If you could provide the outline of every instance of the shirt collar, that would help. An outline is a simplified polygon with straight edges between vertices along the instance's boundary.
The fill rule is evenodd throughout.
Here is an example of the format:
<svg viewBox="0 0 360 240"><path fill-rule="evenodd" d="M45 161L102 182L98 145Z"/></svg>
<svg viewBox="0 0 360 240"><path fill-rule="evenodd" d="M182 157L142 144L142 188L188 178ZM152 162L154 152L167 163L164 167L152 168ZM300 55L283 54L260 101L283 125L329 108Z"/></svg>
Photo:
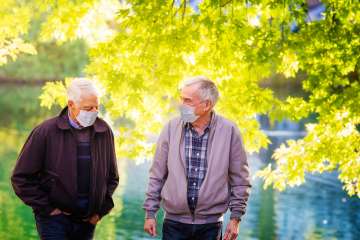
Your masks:
<svg viewBox="0 0 360 240"><path fill-rule="evenodd" d="M82 127L77 123L73 120L72 119L70 116L70 111L68 111L68 119L69 123L73 128L77 129L81 129Z"/></svg>

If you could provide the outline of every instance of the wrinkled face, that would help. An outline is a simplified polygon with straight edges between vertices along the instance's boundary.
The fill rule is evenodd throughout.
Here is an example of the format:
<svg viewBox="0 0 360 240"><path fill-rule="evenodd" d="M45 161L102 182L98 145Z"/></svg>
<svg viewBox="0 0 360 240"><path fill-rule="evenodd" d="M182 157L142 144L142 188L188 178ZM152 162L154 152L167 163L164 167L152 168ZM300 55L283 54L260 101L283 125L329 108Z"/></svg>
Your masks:
<svg viewBox="0 0 360 240"><path fill-rule="evenodd" d="M196 108L194 113L198 116L201 116L211 110L211 102L208 100L203 101L200 96L199 93L199 84L191 84L193 85L186 86L181 90L180 99L182 104Z"/></svg>
<svg viewBox="0 0 360 240"><path fill-rule="evenodd" d="M79 115L80 111L80 110L92 112L97 112L99 107L99 101L97 96L93 94L88 94L86 95L82 95L79 102L77 103L71 100L68 101L68 107L70 112L70 116L74 119Z"/></svg>

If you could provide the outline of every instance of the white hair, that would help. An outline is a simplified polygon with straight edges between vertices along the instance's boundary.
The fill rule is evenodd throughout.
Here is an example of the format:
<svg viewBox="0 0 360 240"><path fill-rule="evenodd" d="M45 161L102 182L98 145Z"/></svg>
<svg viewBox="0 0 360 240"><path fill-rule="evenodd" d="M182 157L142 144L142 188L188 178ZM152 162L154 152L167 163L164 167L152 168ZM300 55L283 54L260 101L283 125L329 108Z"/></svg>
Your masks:
<svg viewBox="0 0 360 240"><path fill-rule="evenodd" d="M99 96L99 92L94 83L95 82L88 80L90 79L82 78L74 78L70 84L67 89L68 100L71 100L77 103L79 103L81 99L83 96L92 95Z"/></svg>
<svg viewBox="0 0 360 240"><path fill-rule="evenodd" d="M214 82L207 78L208 77L201 76L197 76L185 80L182 84L181 89L187 86L193 85L195 84L199 84L198 92L201 99L203 101L209 100L213 106L217 103L219 96L219 92Z"/></svg>

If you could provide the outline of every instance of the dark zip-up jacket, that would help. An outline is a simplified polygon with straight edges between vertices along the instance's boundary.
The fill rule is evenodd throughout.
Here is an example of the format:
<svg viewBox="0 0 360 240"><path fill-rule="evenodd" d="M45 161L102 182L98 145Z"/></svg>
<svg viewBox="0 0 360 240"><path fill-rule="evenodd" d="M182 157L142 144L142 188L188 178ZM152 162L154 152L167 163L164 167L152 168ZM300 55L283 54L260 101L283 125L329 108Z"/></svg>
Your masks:
<svg viewBox="0 0 360 240"><path fill-rule="evenodd" d="M48 215L56 208L69 213L76 213L77 187L77 141L73 131L68 121L67 107L65 107L58 116L43 122L32 131L21 151L11 177L12 185L16 194L23 202L31 207L35 214ZM112 196L119 182L115 151L113 134L109 126L102 119L97 118L92 128L91 139L91 170L89 200L89 210L88 215L98 214L101 217L107 214L114 206Z"/></svg>

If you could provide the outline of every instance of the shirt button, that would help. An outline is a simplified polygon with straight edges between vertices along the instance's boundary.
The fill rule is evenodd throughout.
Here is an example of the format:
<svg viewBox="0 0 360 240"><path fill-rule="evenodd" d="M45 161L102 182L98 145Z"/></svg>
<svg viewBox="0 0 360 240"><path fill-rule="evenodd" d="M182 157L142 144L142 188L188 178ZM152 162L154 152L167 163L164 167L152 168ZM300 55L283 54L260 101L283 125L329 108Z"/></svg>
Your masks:
<svg viewBox="0 0 360 240"><path fill-rule="evenodd" d="M197 153L197 156L201 155L199 154L201 153Z"/></svg>
<svg viewBox="0 0 360 240"><path fill-rule="evenodd" d="M196 184L194 181L193 185L195 186Z"/></svg>
<svg viewBox="0 0 360 240"><path fill-rule="evenodd" d="M192 197L193 202L194 201L194 197Z"/></svg>
<svg viewBox="0 0 360 240"><path fill-rule="evenodd" d="M198 168L196 168L195 170L197 173L198 169Z"/></svg>

